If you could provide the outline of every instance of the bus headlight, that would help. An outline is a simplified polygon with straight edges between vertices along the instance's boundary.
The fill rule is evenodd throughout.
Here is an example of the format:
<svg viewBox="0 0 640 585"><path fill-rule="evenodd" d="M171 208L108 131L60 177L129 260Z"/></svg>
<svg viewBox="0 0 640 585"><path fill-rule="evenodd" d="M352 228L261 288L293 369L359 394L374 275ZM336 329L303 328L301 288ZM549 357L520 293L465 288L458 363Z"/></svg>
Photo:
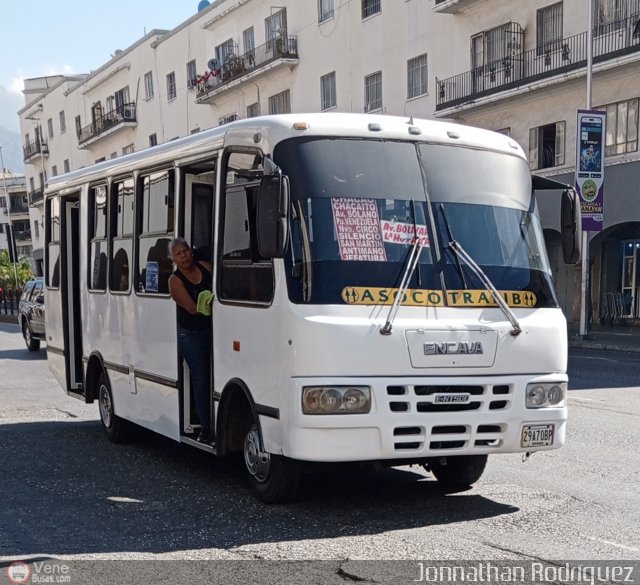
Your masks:
<svg viewBox="0 0 640 585"><path fill-rule="evenodd" d="M526 408L537 408L560 405L564 402L566 393L566 383L535 383L527 385L526 392Z"/></svg>
<svg viewBox="0 0 640 585"><path fill-rule="evenodd" d="M302 398L302 410L304 414L361 414L370 412L371 406L371 389L367 386L312 386L308 387L303 387Z"/></svg>

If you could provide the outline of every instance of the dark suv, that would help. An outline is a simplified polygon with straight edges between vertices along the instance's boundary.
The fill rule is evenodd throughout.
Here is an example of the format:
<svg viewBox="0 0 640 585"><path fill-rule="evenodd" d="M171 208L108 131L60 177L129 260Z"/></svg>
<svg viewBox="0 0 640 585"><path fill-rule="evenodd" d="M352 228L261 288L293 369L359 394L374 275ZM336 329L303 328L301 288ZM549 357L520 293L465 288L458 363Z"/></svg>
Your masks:
<svg viewBox="0 0 640 585"><path fill-rule="evenodd" d="M40 341L45 339L45 325L44 282L43 278L36 278L27 282L20 299L19 308L19 317L23 335L26 345L29 351L38 351L40 347Z"/></svg>

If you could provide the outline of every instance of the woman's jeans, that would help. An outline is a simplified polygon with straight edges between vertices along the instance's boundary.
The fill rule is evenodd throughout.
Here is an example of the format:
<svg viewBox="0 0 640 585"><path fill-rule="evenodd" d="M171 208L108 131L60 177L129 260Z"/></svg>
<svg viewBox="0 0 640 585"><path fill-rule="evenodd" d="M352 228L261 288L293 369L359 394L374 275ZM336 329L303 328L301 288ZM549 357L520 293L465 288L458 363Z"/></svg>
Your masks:
<svg viewBox="0 0 640 585"><path fill-rule="evenodd" d="M210 380L211 338L211 329L194 330L178 327L178 350L190 368L190 386L198 417L204 433L209 433L211 429L210 416L210 399L211 395Z"/></svg>

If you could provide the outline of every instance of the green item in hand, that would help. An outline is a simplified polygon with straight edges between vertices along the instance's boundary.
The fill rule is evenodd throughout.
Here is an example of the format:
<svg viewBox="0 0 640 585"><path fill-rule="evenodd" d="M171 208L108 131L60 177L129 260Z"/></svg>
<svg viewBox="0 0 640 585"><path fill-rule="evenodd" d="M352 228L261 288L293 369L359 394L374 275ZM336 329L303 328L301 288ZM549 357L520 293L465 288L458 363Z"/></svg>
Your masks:
<svg viewBox="0 0 640 585"><path fill-rule="evenodd" d="M215 297L214 293L208 290L204 290L198 295L197 306L197 312L202 314L206 316L210 316L212 312L212 303Z"/></svg>

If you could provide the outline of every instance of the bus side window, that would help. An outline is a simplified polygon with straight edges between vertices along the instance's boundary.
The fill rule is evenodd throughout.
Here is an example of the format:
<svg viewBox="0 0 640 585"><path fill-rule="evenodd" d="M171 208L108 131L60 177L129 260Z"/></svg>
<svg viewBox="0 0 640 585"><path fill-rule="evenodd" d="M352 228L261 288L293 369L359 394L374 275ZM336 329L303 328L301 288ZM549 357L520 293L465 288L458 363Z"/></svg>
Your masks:
<svg viewBox="0 0 640 585"><path fill-rule="evenodd" d="M89 290L96 292L103 292L106 290L107 272L107 220L108 214L107 188L106 184L102 184L94 186L89 189L89 216L90 220L89 229L89 246L90 250L89 259Z"/></svg>
<svg viewBox="0 0 640 585"><path fill-rule="evenodd" d="M219 293L221 299L247 301L259 303L270 303L274 293L274 275L272 262L261 257L258 251L256 229L256 212L258 188L257 180L262 173L256 168L255 157L248 157L246 153L231 153L227 165L227 184L225 189L222 221L223 231L220 267Z"/></svg>
<svg viewBox="0 0 640 585"><path fill-rule="evenodd" d="M173 265L169 257L168 245L174 236L174 215L175 193L174 170L166 170L141 176L139 180L137 225L138 247L136 286L138 292L153 294L168 294L168 279L171 274Z"/></svg>

